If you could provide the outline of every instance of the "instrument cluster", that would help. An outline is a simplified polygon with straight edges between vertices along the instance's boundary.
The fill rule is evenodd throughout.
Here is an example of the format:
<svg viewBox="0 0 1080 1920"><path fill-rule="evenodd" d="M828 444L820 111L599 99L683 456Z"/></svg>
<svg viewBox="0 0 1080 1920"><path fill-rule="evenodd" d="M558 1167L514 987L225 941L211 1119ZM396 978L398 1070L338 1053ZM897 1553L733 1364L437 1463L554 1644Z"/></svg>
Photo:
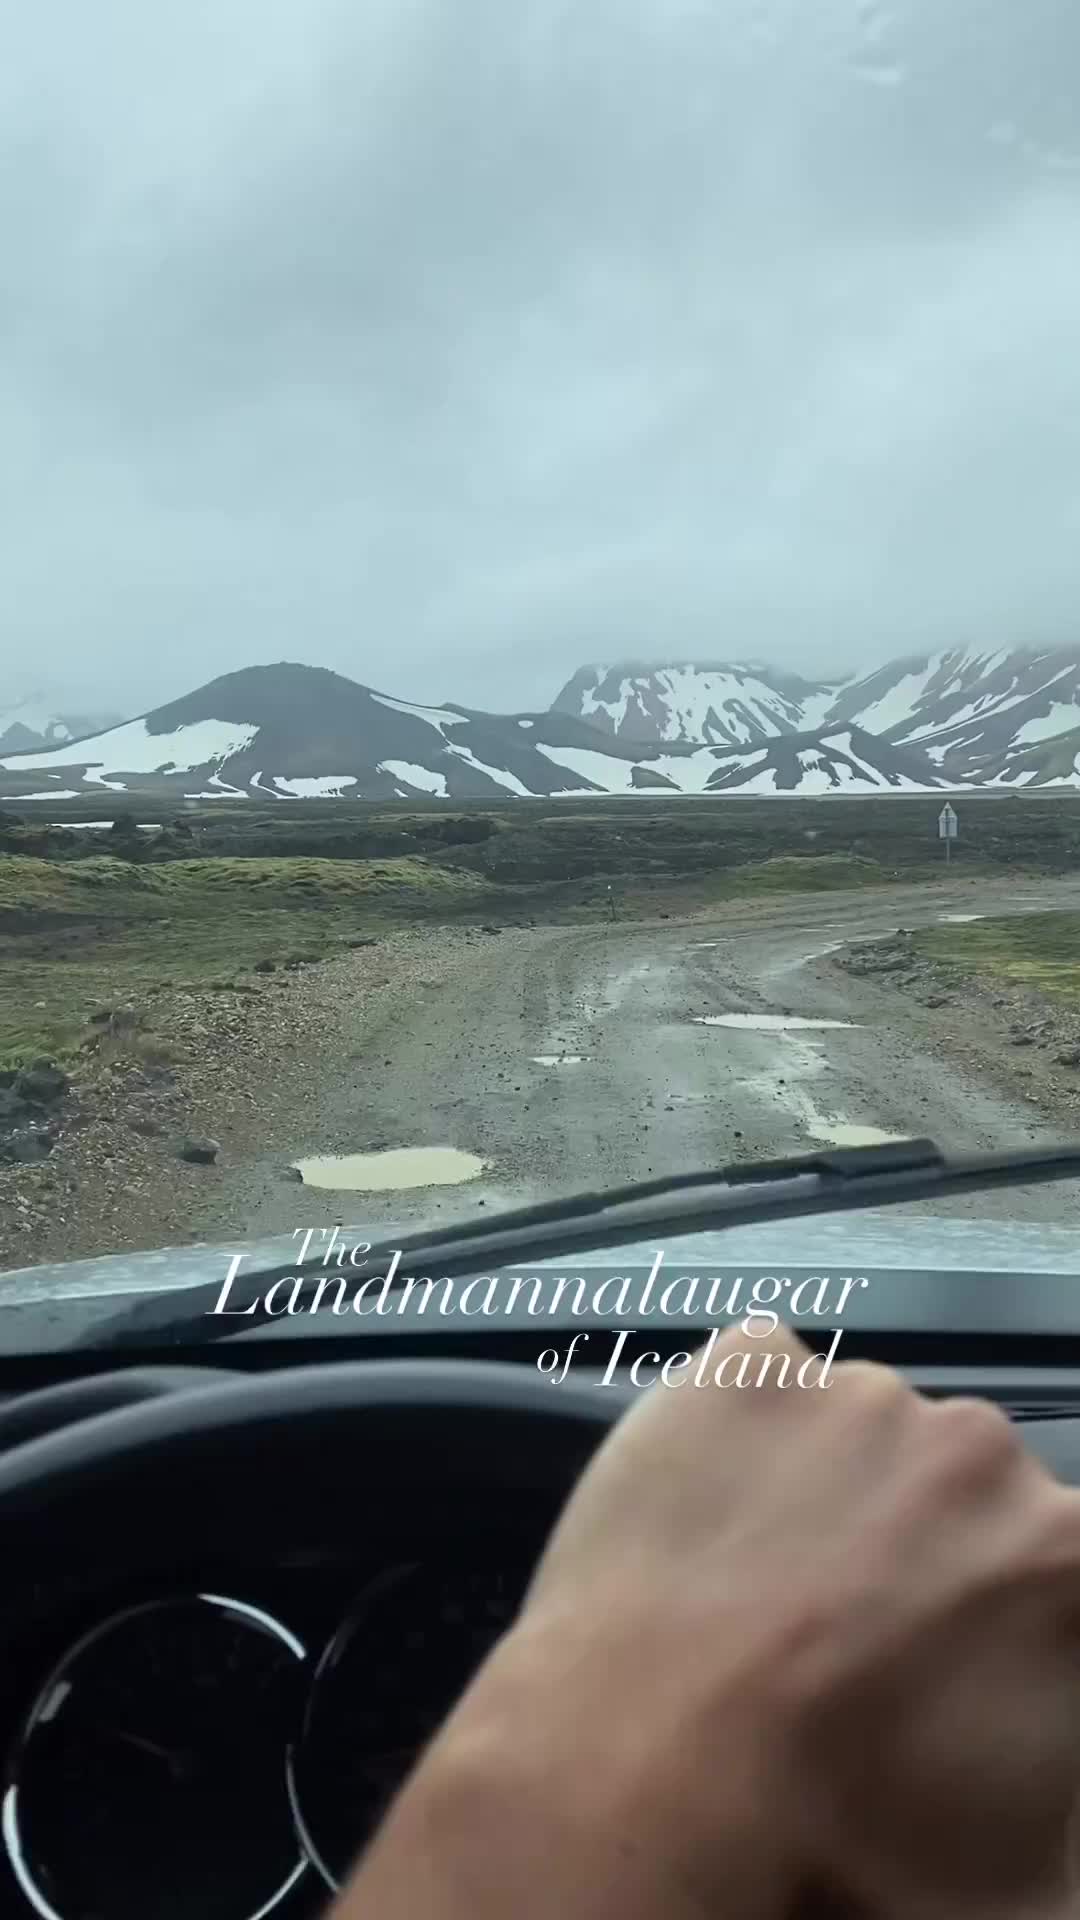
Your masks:
<svg viewBox="0 0 1080 1920"><path fill-rule="evenodd" d="M8 1754L2 1808L3 1845L27 1911L54 1920L254 1920L322 1912L425 1745L520 1605L532 1568L532 1555L484 1547L465 1556L449 1551L394 1558L369 1576L328 1621L300 1605L267 1604L241 1582L220 1591L163 1591L98 1616L62 1649L21 1711Z"/></svg>

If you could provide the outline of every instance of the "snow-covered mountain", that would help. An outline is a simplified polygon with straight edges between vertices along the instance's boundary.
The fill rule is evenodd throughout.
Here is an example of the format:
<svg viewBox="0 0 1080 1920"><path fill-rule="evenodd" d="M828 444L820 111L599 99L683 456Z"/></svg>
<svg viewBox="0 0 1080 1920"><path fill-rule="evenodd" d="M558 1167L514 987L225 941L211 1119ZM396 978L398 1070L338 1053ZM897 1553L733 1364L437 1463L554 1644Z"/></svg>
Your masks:
<svg viewBox="0 0 1080 1920"><path fill-rule="evenodd" d="M496 715L456 705L428 706L399 699L320 668L285 663L230 673L149 714L80 738L0 754L0 800L58 799L138 792L183 798L251 797L285 802L308 797L399 799L434 796L457 800L600 793L810 794L1080 785L1080 653L955 651L896 662L840 684L811 683L756 666L583 667L547 712Z"/></svg>
<svg viewBox="0 0 1080 1920"><path fill-rule="evenodd" d="M452 707L426 707L377 692L324 669L284 663L225 675L178 701L87 739L50 749L0 757L0 798L56 798L135 791L208 799L237 795L283 800L312 797L404 799L428 794L455 799L616 790L632 786L635 760L682 764L695 756L692 747L638 750L603 741L586 722L558 714L495 716Z"/></svg>
<svg viewBox="0 0 1080 1920"><path fill-rule="evenodd" d="M683 662L653 668L585 667L578 671L556 697L551 710L584 718L600 731L626 741L658 740L747 746L783 734L804 731L823 721L830 707L833 688L775 672L762 665L712 665Z"/></svg>
<svg viewBox="0 0 1080 1920"><path fill-rule="evenodd" d="M829 723L850 720L891 742L920 743L939 765L967 777L981 777L985 763L1080 727L1080 651L1059 650L1038 652L960 650L934 654L923 660L900 661L840 688L829 715Z"/></svg>
<svg viewBox="0 0 1080 1920"><path fill-rule="evenodd" d="M724 739L740 744L786 732L812 731L850 722L888 738L920 738L977 718L1030 706L1053 718L1046 731L1059 731L1057 706L1074 708L1072 725L1080 722L1080 650L1039 651L957 649L892 661L866 675L830 682L806 682L761 665L709 665L686 661L652 668L593 666L581 668L555 698L553 710L576 714L608 732L642 738L703 741Z"/></svg>
<svg viewBox="0 0 1080 1920"><path fill-rule="evenodd" d="M845 764L849 759L865 768L858 785L910 785L912 763L919 768L916 784L934 786L1080 784L1080 738L1070 752L1069 737L1080 725L1080 650L955 649L893 661L869 673L831 684L800 682L761 665L723 667L686 661L652 668L592 666L580 669L557 697L554 710L583 717L614 737L635 741L728 743L744 750L737 759L727 754L720 786L745 790L841 790L850 784ZM848 729L857 729L861 740L854 753L831 751ZM797 735L799 763L778 746L760 753L767 740L792 744ZM889 749L917 749L915 763L895 761ZM836 758L835 781L824 772ZM867 760L866 738L878 743Z"/></svg>

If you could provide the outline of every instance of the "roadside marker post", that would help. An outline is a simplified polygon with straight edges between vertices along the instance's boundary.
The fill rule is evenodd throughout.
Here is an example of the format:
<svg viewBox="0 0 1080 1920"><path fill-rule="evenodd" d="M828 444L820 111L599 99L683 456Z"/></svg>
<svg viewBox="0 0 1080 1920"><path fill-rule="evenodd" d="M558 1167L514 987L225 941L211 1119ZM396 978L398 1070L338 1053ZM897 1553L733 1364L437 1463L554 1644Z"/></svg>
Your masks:
<svg viewBox="0 0 1080 1920"><path fill-rule="evenodd" d="M938 837L944 842L946 865L950 862L951 844L958 836L958 816L950 803L946 801L938 817Z"/></svg>

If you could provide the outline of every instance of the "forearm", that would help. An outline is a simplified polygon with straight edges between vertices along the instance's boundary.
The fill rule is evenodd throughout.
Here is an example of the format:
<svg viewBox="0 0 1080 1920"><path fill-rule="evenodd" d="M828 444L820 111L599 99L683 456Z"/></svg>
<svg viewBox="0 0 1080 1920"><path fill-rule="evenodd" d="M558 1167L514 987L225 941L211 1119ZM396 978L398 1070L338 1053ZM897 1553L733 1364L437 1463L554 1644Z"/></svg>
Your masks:
<svg viewBox="0 0 1080 1920"><path fill-rule="evenodd" d="M642 1768L626 1736L627 1700L612 1701L609 1715L594 1696L576 1709L560 1684L566 1676L542 1670L512 1647L484 1676L444 1730L404 1790L333 1914L335 1920L516 1920L709 1920L728 1913L742 1920L775 1920L788 1907L776 1831L777 1804L757 1795L750 1806L738 1789L738 1731L732 1727L733 1754L716 1754L713 1845L725 1830L730 1834L723 1907L716 1905L716 1889L693 1884L681 1867L682 1811L677 1785L665 1796L662 1773Z"/></svg>
<svg viewBox="0 0 1080 1920"><path fill-rule="evenodd" d="M634 1890L633 1854L619 1834L589 1831L585 1812L574 1804L573 1782L529 1778L512 1751L484 1752L455 1736L429 1755L399 1799L335 1913L338 1920L476 1920L549 1920L556 1914L560 1920L659 1920L659 1910L629 1899Z"/></svg>

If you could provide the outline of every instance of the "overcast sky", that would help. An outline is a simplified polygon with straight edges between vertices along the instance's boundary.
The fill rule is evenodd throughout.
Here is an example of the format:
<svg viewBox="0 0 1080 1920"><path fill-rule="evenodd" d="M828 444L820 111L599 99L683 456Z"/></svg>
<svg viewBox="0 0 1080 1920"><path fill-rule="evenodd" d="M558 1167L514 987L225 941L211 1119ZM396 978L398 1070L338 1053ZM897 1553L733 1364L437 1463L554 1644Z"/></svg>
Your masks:
<svg viewBox="0 0 1080 1920"><path fill-rule="evenodd" d="M0 659L0 702L37 685L137 711L233 667L285 658L329 666L403 696L505 707L540 705L587 659L762 657L816 677L937 644L1080 642L1080 6L1067 0L440 0L0 0Z"/></svg>

